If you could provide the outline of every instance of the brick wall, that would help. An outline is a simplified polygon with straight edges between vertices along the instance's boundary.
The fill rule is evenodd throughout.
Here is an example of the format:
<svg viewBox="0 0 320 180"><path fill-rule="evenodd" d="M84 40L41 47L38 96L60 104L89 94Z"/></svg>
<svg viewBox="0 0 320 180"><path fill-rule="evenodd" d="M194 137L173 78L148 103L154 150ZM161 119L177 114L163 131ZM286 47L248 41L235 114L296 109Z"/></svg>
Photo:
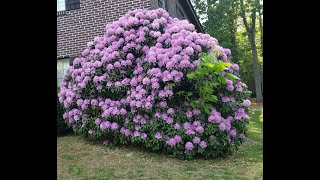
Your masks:
<svg viewBox="0 0 320 180"><path fill-rule="evenodd" d="M150 2L155 0L111 0L80 0L80 9L72 10L64 12L57 12L57 59L62 58L68 56L75 56L81 53L86 46L87 42L93 41L94 37L103 35L105 31L105 26L106 24L116 20L122 16L130 10L139 9L150 9ZM158 4L156 1L156 5Z"/></svg>

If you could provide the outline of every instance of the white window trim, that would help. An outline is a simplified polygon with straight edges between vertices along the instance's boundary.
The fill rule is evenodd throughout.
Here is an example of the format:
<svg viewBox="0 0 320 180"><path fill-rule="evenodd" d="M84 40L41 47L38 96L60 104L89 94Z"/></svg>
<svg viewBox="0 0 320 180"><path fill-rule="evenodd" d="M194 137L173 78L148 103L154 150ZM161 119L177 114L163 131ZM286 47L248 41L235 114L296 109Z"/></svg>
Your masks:
<svg viewBox="0 0 320 180"><path fill-rule="evenodd" d="M57 9L58 13L60 11L65 11L66 9L65 0L57 0Z"/></svg>

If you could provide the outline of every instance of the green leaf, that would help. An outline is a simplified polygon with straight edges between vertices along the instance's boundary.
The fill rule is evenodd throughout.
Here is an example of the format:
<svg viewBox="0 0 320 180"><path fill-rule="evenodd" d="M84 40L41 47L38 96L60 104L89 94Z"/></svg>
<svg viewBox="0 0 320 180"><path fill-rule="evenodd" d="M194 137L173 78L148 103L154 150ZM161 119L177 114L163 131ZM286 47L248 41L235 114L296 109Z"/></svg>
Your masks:
<svg viewBox="0 0 320 180"><path fill-rule="evenodd" d="M202 52L197 55L200 57L207 55L205 52Z"/></svg>
<svg viewBox="0 0 320 180"><path fill-rule="evenodd" d="M210 62L210 60L209 56L205 56L201 58L203 61L204 62Z"/></svg>
<svg viewBox="0 0 320 180"><path fill-rule="evenodd" d="M225 69L226 69L224 65L218 62L217 62L213 68L214 71L216 72L220 72Z"/></svg>
<svg viewBox="0 0 320 180"><path fill-rule="evenodd" d="M190 73L186 75L189 79L192 79L196 76L192 73Z"/></svg>
<svg viewBox="0 0 320 180"><path fill-rule="evenodd" d="M214 67L214 64L213 63L205 62L207 63L202 64L207 67L212 68Z"/></svg>
<svg viewBox="0 0 320 180"><path fill-rule="evenodd" d="M210 104L206 104L206 106L210 109L212 109L214 107Z"/></svg>
<svg viewBox="0 0 320 180"><path fill-rule="evenodd" d="M212 88L217 87L215 86L219 85L219 83L215 81L210 81L209 86Z"/></svg>
<svg viewBox="0 0 320 180"><path fill-rule="evenodd" d="M212 95L209 96L210 101L215 102L218 100L217 97L218 96Z"/></svg>
<svg viewBox="0 0 320 180"><path fill-rule="evenodd" d="M209 108L205 107L204 109L205 113L210 114L210 112Z"/></svg>
<svg viewBox="0 0 320 180"><path fill-rule="evenodd" d="M239 80L241 79L236 76L230 73L227 73L227 77L232 80Z"/></svg>
<svg viewBox="0 0 320 180"><path fill-rule="evenodd" d="M197 62L197 68L200 68L201 66L201 61L199 59Z"/></svg>
<svg viewBox="0 0 320 180"><path fill-rule="evenodd" d="M194 102L193 102L190 104L192 108L195 108L196 107Z"/></svg>
<svg viewBox="0 0 320 180"><path fill-rule="evenodd" d="M227 67L230 67L232 64L228 62L223 62L222 64Z"/></svg>
<svg viewBox="0 0 320 180"><path fill-rule="evenodd" d="M194 94L192 92L188 92L187 95L188 96L192 96Z"/></svg>
<svg viewBox="0 0 320 180"><path fill-rule="evenodd" d="M221 82L222 84L226 84L226 80L223 76L219 75L218 79L220 83Z"/></svg>
<svg viewBox="0 0 320 180"><path fill-rule="evenodd" d="M171 91L172 89L175 85L176 84L169 83L168 86L168 87Z"/></svg>

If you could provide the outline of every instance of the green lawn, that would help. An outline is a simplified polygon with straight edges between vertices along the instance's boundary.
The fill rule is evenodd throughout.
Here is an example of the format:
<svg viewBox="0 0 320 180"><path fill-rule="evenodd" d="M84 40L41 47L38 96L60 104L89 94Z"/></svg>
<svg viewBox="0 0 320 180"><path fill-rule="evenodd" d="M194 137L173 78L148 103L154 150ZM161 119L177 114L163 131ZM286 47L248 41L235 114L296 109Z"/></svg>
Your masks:
<svg viewBox="0 0 320 180"><path fill-rule="evenodd" d="M57 163L58 175L58 179L150 179L175 179L173 180L208 179L262 179L262 157L263 147L262 142L263 110L262 106L253 106L249 127L249 131L246 142L241 146L239 151L226 158L212 159L207 160L201 159L197 159L190 161L183 161L173 157L142 150L134 147L117 147L111 148L100 144L92 143L78 136L73 136L59 137L57 141L58 145Z"/></svg>

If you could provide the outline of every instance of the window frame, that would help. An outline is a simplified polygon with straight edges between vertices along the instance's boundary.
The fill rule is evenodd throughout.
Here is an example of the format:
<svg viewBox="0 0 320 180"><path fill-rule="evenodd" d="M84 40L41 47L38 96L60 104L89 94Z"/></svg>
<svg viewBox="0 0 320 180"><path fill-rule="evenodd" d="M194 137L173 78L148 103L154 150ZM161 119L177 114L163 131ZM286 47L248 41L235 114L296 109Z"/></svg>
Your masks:
<svg viewBox="0 0 320 180"><path fill-rule="evenodd" d="M80 0L57 0L57 12L60 12L73 10L80 9ZM61 3L59 4L63 3L58 1L63 1L64 5L64 9L58 9L58 4Z"/></svg>
<svg viewBox="0 0 320 180"><path fill-rule="evenodd" d="M57 12L66 11L66 5L65 0L57 0ZM60 5L59 7L59 4L64 4L64 9L59 9Z"/></svg>

